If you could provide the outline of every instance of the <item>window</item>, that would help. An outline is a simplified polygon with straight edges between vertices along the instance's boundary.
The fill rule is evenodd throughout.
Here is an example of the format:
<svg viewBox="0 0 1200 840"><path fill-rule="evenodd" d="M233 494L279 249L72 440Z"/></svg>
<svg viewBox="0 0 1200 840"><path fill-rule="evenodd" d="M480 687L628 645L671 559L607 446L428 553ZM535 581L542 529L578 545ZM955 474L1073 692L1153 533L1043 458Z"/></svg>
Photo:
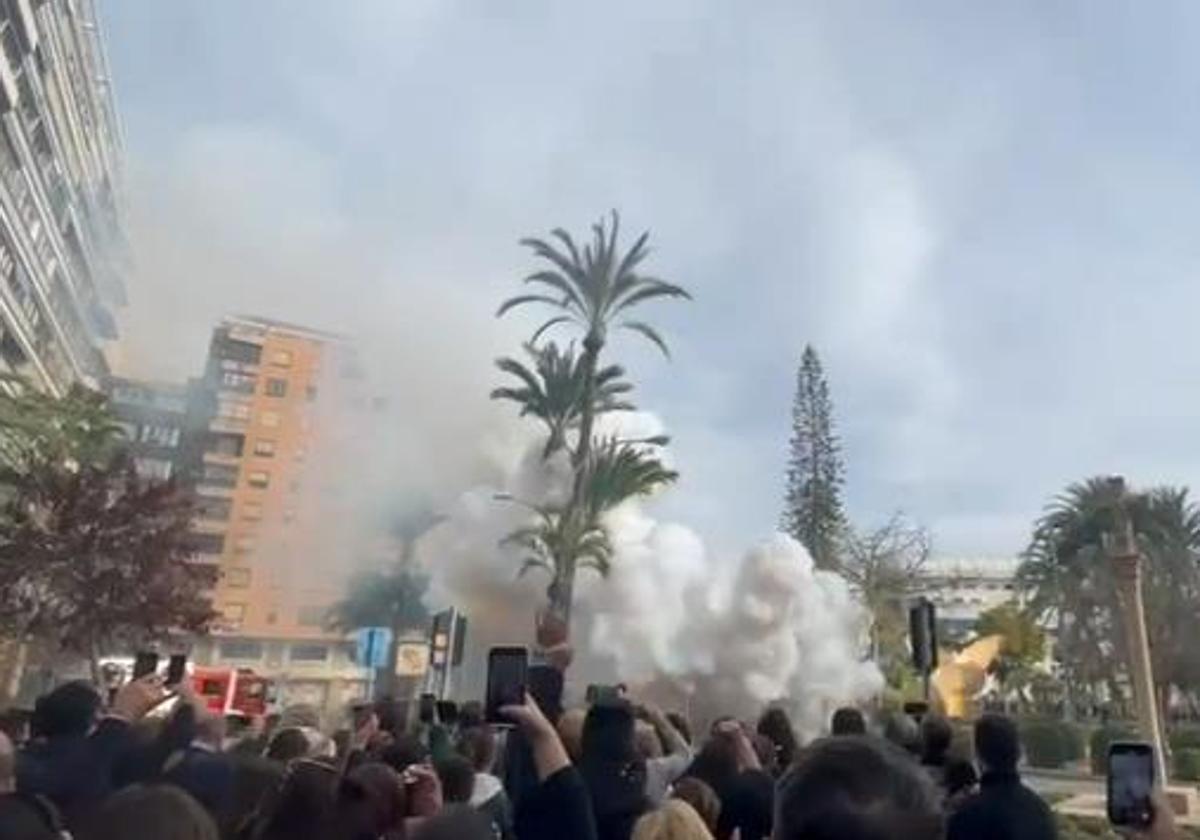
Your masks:
<svg viewBox="0 0 1200 840"><path fill-rule="evenodd" d="M203 466L200 484L230 488L235 487L237 483L239 470L236 466L206 463Z"/></svg>
<svg viewBox="0 0 1200 840"><path fill-rule="evenodd" d="M223 606L221 613L225 620L232 623L239 623L244 619L245 613L246 605L242 603L231 603Z"/></svg>
<svg viewBox="0 0 1200 840"><path fill-rule="evenodd" d="M247 478L247 482L250 486L262 489L268 487L270 480L268 471L258 470L249 472Z"/></svg>
<svg viewBox="0 0 1200 840"><path fill-rule="evenodd" d="M306 399L310 402L315 402L317 398L317 394L318 392L316 386L310 385L306 387Z"/></svg>
<svg viewBox="0 0 1200 840"><path fill-rule="evenodd" d="M263 647L260 642L249 640L224 640L219 643L218 652L221 659L260 660L263 654ZM241 607L244 615L244 605L238 604L230 604L225 607L226 613L230 607Z"/></svg>
<svg viewBox="0 0 1200 840"><path fill-rule="evenodd" d="M245 421L249 419L251 415L251 409L249 404L241 401L219 399L218 402L217 414L218 418L235 421Z"/></svg>
<svg viewBox="0 0 1200 840"><path fill-rule="evenodd" d="M152 481L166 481L171 477L173 465L171 461L158 458L134 457L134 465L138 476L144 479Z"/></svg>
<svg viewBox="0 0 1200 840"><path fill-rule="evenodd" d="M263 508L261 502L251 501L247 501L242 504L241 509L241 515L243 519L252 521L261 520L263 515Z"/></svg>
<svg viewBox="0 0 1200 840"><path fill-rule="evenodd" d="M272 355L271 360L272 364L281 367L289 367L292 363L292 355L291 351L285 350L277 350Z"/></svg>
<svg viewBox="0 0 1200 840"><path fill-rule="evenodd" d="M261 361L262 350L261 346L251 343L227 338L217 349L217 354L219 358L245 364L257 364Z"/></svg>
<svg viewBox="0 0 1200 840"><path fill-rule="evenodd" d="M296 644L291 646L289 660L295 662L324 662L328 660L329 655L329 651L328 647L324 645L304 644Z"/></svg>
<svg viewBox="0 0 1200 840"><path fill-rule="evenodd" d="M221 371L220 384L221 389L246 394L252 394L256 388L257 376L232 370Z"/></svg>
<svg viewBox="0 0 1200 840"><path fill-rule="evenodd" d="M189 536L189 542L194 552L198 554L218 555L223 552L225 544L225 534L196 533Z"/></svg>
<svg viewBox="0 0 1200 840"><path fill-rule="evenodd" d="M259 420L261 425L268 428L277 428L280 424L280 416L277 412L271 411L262 411L259 416Z"/></svg>
<svg viewBox="0 0 1200 840"><path fill-rule="evenodd" d="M176 448L179 444L181 432L179 427L170 425L146 424L141 427L139 439L142 443L147 443L152 445L170 448Z"/></svg>
<svg viewBox="0 0 1200 840"><path fill-rule="evenodd" d="M231 515L232 500L220 497L199 496L197 506L200 519L218 521L227 521Z"/></svg>
<svg viewBox="0 0 1200 840"><path fill-rule="evenodd" d="M225 573L225 582L228 587L233 588L244 588L249 586L250 580L250 570L247 568L230 568Z"/></svg>
<svg viewBox="0 0 1200 840"><path fill-rule="evenodd" d="M327 611L325 607L318 605L306 605L300 607L298 614L298 623L303 626L310 627L318 627L323 626L326 617Z"/></svg>
<svg viewBox="0 0 1200 840"><path fill-rule="evenodd" d="M212 454L228 457L240 457L243 452L245 439L243 435L232 433L218 433L209 433L206 451Z"/></svg>
<svg viewBox="0 0 1200 840"><path fill-rule="evenodd" d="M277 378L271 378L267 380L266 395L273 397L284 397L287 393L288 380Z"/></svg>
<svg viewBox="0 0 1200 840"><path fill-rule="evenodd" d="M262 457L273 457L275 453L275 441L266 439L260 439L255 442L254 449L254 455Z"/></svg>
<svg viewBox="0 0 1200 840"><path fill-rule="evenodd" d="M266 615L266 624L273 625L277 623L277 612L274 610L270 610Z"/></svg>
<svg viewBox="0 0 1200 840"><path fill-rule="evenodd" d="M234 544L235 550L242 553L252 552L256 547L256 536L248 534L237 537Z"/></svg>

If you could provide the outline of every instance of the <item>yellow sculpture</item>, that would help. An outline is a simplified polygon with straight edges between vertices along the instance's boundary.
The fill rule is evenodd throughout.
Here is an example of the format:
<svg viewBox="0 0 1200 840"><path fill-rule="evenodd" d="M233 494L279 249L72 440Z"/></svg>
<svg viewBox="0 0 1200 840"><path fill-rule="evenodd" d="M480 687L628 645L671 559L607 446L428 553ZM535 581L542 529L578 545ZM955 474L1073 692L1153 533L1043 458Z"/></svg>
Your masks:
<svg viewBox="0 0 1200 840"><path fill-rule="evenodd" d="M974 712L974 701L982 690L988 669L999 656L1003 642L1003 636L996 634L978 639L956 653L941 651L939 657L939 667L933 672L931 680L936 697L945 715L953 719L962 719Z"/></svg>

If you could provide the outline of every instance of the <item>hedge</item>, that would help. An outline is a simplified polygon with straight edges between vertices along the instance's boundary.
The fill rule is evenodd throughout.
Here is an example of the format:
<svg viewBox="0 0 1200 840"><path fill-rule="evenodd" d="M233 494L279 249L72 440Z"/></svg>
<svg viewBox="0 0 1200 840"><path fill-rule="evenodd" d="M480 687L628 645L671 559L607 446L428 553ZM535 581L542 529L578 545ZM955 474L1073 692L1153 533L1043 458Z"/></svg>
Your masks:
<svg viewBox="0 0 1200 840"><path fill-rule="evenodd" d="M1070 723L1053 719L1034 719L1020 721L1019 726L1022 743L1027 761L1032 767L1047 768L1058 768L1083 757L1083 740L1080 731Z"/></svg>
<svg viewBox="0 0 1200 840"><path fill-rule="evenodd" d="M1094 730L1091 735L1089 745L1091 772L1096 775L1103 776L1107 774L1107 754L1109 745L1115 741L1140 740L1135 730L1130 725L1109 723Z"/></svg>
<svg viewBox="0 0 1200 840"><path fill-rule="evenodd" d="M1180 748L1173 751L1173 777L1178 780L1185 781L1200 781L1200 749L1190 748Z"/></svg>

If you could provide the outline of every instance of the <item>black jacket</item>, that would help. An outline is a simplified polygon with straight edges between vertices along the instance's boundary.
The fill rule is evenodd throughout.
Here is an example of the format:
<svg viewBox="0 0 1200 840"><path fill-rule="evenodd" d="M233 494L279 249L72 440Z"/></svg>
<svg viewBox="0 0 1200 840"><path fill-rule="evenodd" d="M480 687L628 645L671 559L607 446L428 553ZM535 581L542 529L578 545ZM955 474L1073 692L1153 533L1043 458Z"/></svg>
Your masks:
<svg viewBox="0 0 1200 840"><path fill-rule="evenodd" d="M1034 792L1022 784L1017 773L999 773L987 772L982 776L980 792L968 798L950 818L946 840L1054 840L1057 836L1053 814L1045 802Z"/></svg>
<svg viewBox="0 0 1200 840"><path fill-rule="evenodd" d="M164 770L164 781L179 787L191 795L220 823L227 820L232 804L234 789L234 765L229 756L193 744L169 759Z"/></svg>
<svg viewBox="0 0 1200 840"><path fill-rule="evenodd" d="M89 736L61 736L32 743L18 755L16 772L18 791L45 796L60 809L69 827L76 827L111 792L113 768L119 758L130 748L132 740L129 723L115 718L105 718Z"/></svg>
<svg viewBox="0 0 1200 840"><path fill-rule="evenodd" d="M597 831L588 790L579 772L572 766L567 766L542 782L522 799L515 812L515 833L520 840L597 840Z"/></svg>

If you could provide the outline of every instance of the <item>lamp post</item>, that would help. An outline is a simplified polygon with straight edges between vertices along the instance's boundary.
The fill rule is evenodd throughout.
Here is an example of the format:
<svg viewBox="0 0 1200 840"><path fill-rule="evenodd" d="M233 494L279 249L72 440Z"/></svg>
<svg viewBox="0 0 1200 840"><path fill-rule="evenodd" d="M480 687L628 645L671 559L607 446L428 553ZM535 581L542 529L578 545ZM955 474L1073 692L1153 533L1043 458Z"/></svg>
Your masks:
<svg viewBox="0 0 1200 840"><path fill-rule="evenodd" d="M1165 785L1167 781L1165 753L1155 694L1142 594L1141 557L1127 505L1128 499L1124 478L1119 475L1109 478L1109 484L1115 498L1114 510L1115 518L1113 531L1108 542L1108 552L1113 568L1118 603L1125 632L1129 660L1127 664L1132 684L1140 731L1143 738L1154 746L1158 783Z"/></svg>

